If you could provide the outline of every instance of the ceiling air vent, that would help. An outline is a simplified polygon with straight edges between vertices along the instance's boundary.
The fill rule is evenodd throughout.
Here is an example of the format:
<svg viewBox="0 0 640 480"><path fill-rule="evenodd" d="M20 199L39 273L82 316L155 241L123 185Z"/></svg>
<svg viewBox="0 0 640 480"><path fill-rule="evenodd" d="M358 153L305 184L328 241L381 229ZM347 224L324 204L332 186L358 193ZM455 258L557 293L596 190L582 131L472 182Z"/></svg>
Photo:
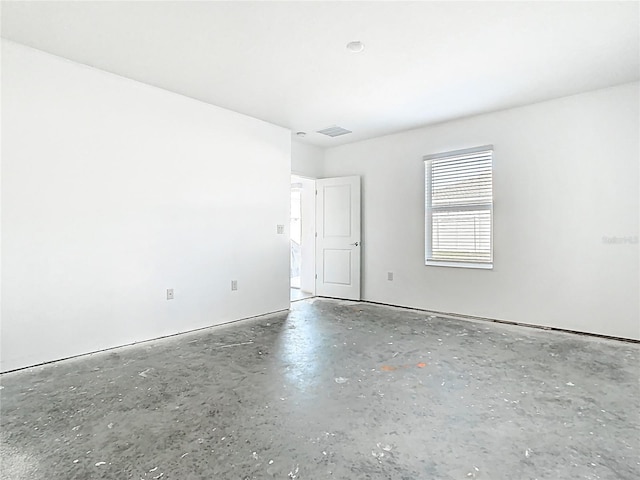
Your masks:
<svg viewBox="0 0 640 480"><path fill-rule="evenodd" d="M335 125L318 131L316 132L318 133L332 137L335 137L340 136L346 134L352 133L352 131L351 131Z"/></svg>

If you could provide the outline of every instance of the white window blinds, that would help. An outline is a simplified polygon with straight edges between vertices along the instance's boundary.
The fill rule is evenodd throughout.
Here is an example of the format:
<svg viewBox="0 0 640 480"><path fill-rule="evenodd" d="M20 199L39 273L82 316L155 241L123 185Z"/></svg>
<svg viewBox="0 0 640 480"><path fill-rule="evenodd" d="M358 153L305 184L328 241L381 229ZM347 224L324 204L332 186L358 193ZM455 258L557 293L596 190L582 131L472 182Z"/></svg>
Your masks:
<svg viewBox="0 0 640 480"><path fill-rule="evenodd" d="M493 146L486 146L477 148L429 156L425 157L426 202L426 265L475 266L492 268L492 210L493 204L492 177L492 164Z"/></svg>

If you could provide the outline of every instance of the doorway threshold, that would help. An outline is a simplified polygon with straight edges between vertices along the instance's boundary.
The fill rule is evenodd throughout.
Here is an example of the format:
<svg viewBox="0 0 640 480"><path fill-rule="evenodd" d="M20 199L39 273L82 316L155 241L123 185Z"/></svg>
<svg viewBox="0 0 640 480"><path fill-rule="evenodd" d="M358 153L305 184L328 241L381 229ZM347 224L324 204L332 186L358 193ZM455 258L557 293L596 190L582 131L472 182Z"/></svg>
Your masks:
<svg viewBox="0 0 640 480"><path fill-rule="evenodd" d="M303 291L303 290L296 288L291 288L290 291L290 300L291 302L305 299L314 297L313 293Z"/></svg>

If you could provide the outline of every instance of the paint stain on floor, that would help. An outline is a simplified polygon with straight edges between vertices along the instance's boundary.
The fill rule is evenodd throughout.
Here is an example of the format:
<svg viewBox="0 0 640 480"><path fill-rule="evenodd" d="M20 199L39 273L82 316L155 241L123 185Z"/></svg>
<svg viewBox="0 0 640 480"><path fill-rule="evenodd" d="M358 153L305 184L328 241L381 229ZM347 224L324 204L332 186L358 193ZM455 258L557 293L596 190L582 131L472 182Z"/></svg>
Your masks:
<svg viewBox="0 0 640 480"><path fill-rule="evenodd" d="M424 362L420 362L414 365L412 364L401 365L397 366L387 365L382 365L380 368L381 371L390 372L395 371L399 369L412 368L410 367L424 368L428 365Z"/></svg>

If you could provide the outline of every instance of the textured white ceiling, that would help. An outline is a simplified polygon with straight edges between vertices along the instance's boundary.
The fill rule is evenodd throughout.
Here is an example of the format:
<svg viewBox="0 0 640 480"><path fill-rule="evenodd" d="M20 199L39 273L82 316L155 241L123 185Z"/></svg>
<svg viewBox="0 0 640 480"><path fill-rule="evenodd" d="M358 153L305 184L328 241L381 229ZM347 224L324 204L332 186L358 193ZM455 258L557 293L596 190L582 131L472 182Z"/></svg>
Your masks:
<svg viewBox="0 0 640 480"><path fill-rule="evenodd" d="M640 69L639 2L183 2L157 2L2 2L2 36L47 52L271 122L296 131L309 132L303 141L325 147L346 143L460 117L511 107L638 80ZM354 133L332 139L313 132L337 124ZM357 55L346 50L346 43L360 39L367 47Z"/></svg>

